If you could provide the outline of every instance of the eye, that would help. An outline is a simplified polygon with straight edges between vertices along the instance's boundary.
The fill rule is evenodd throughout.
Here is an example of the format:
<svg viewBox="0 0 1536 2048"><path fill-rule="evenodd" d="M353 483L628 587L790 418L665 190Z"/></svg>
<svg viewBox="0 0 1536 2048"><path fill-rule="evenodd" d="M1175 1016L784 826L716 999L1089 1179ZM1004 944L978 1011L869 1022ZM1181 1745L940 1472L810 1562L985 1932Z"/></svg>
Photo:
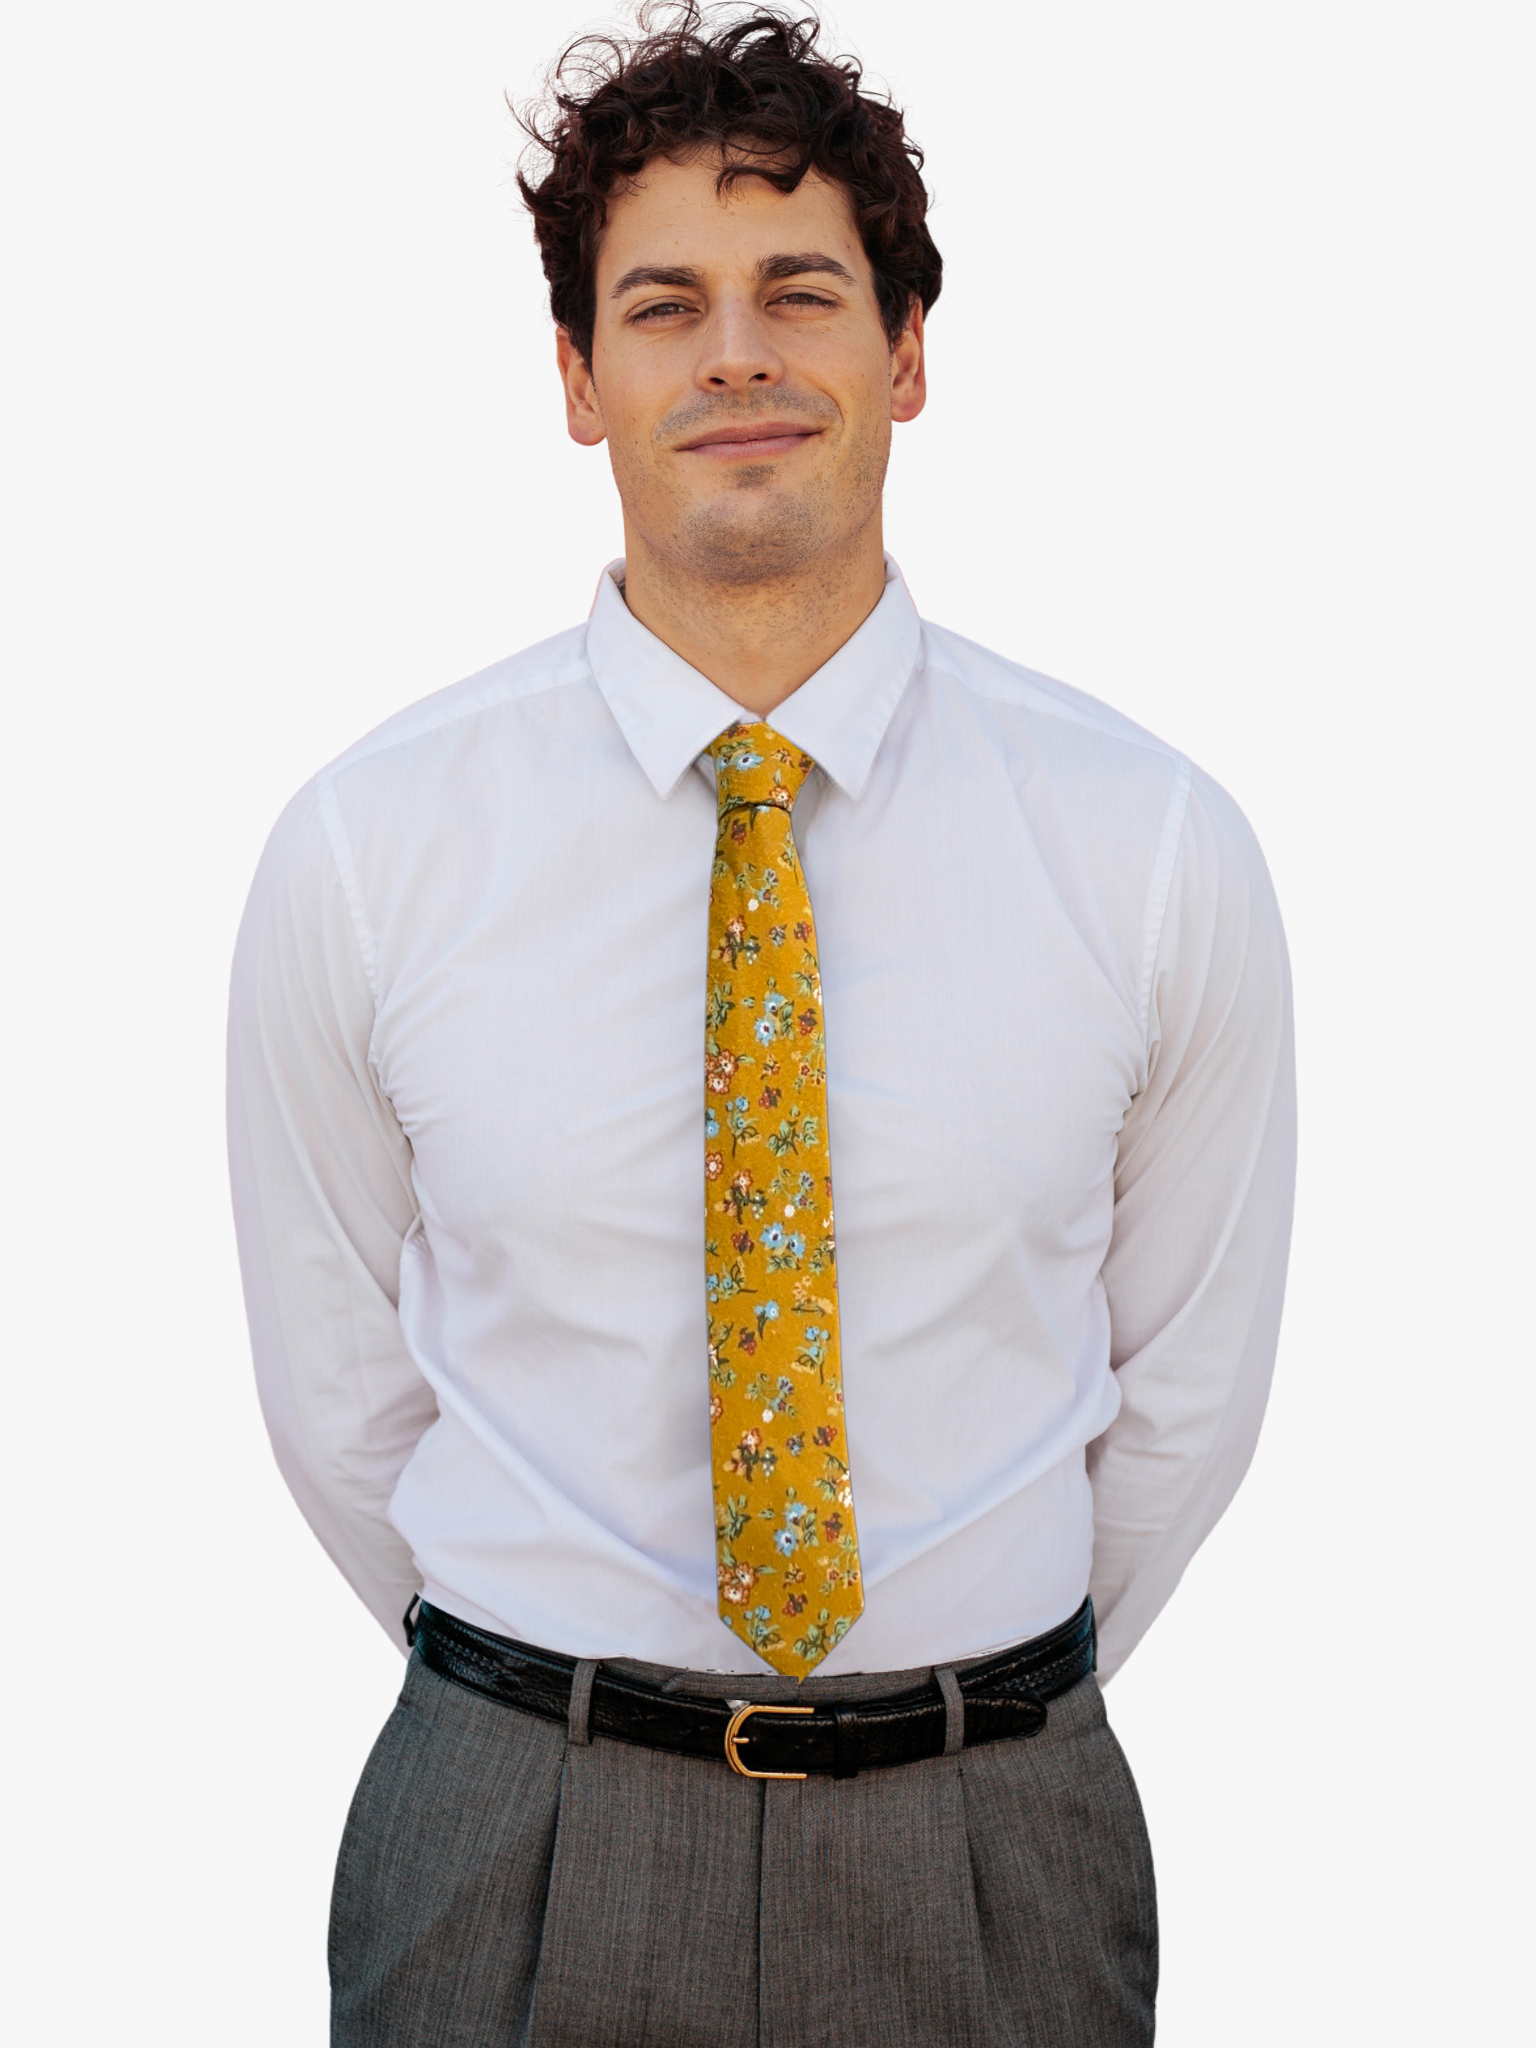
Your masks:
<svg viewBox="0 0 1536 2048"><path fill-rule="evenodd" d="M820 294L802 289L778 295L772 303L779 305L803 305L823 309L833 309L835 305L834 301Z"/></svg>
<svg viewBox="0 0 1536 2048"><path fill-rule="evenodd" d="M677 301L669 301L652 304L644 307L630 316L631 324L637 324L659 318L668 317L691 310L685 303Z"/></svg>

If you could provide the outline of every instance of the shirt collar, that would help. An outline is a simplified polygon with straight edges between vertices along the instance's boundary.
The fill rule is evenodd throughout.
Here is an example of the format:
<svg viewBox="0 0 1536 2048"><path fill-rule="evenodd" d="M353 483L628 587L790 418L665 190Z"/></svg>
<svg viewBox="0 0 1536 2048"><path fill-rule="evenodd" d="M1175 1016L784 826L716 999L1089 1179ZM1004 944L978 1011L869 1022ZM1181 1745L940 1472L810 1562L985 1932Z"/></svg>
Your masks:
<svg viewBox="0 0 1536 2048"><path fill-rule="evenodd" d="M610 563L601 577L587 628L587 654L595 679L632 752L661 798L669 797L688 768L730 722L753 717L644 627L629 611L621 591L623 559ZM886 589L872 613L840 649L765 720L781 736L810 755L846 796L860 796L887 726L915 665L920 641L919 618L896 563L886 555Z"/></svg>

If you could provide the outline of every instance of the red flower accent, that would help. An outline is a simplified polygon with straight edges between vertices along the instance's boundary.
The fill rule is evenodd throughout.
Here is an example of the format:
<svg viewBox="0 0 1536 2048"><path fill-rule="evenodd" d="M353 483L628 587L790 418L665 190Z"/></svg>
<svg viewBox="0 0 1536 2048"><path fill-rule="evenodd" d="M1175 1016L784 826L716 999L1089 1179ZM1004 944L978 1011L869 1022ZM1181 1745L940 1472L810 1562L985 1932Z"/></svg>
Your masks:
<svg viewBox="0 0 1536 2048"><path fill-rule="evenodd" d="M757 1576L757 1569L748 1564L727 1565L721 1562L717 1567L718 1582L720 1595L730 1604L744 1605L750 1595Z"/></svg>

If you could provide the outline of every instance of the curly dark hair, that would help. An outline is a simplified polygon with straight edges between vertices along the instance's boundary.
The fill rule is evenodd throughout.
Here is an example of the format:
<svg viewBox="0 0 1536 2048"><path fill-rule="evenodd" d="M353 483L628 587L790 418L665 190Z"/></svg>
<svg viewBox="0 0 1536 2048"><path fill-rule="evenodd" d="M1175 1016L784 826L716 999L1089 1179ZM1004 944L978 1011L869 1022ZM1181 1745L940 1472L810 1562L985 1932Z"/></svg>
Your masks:
<svg viewBox="0 0 1536 2048"><path fill-rule="evenodd" d="M813 169L846 189L874 280L882 321L893 348L918 303L926 313L939 295L943 264L924 220L930 203L921 175L923 152L905 133L902 113L887 100L864 92L858 62L819 51L820 24L813 15L795 18L768 7L713 26L695 0L682 5L641 8L635 39L588 35L569 47L553 69L547 101L519 112L518 119L548 162L536 180L520 169L517 182L534 222L554 318L590 364L595 320L595 269L609 200L653 158L716 148L728 154L717 183L721 191L743 175L759 175L786 194Z"/></svg>

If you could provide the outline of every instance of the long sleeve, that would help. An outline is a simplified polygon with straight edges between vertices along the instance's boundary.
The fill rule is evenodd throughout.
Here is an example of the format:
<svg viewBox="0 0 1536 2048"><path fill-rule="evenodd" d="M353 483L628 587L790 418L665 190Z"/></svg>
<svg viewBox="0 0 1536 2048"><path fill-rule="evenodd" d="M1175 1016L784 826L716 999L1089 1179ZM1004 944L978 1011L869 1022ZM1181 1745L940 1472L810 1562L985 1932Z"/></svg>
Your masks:
<svg viewBox="0 0 1536 2048"><path fill-rule="evenodd" d="M407 1353L396 1316L401 1248L416 1219L409 1145L368 1064L374 1006L365 929L349 904L339 823L325 814L325 793L312 785L285 811L262 858L236 946L230 1019L228 1116L234 1210L259 1393L280 1470L316 1536L397 1645L402 1645L401 1616L418 1583L409 1548L386 1519L390 1497L406 1460L437 1414L434 1396Z"/></svg>
<svg viewBox="0 0 1536 2048"><path fill-rule="evenodd" d="M1148 1076L1121 1129L1111 1250L1103 1268L1121 1407L1111 1426L1088 1448L1096 1526L1092 1588L1099 1619L1101 1675L1108 1677L1122 1664L1171 1594L1188 1562L1228 1505L1250 1461L1264 1412L1278 1337L1294 1191L1295 1093L1290 987L1284 937L1270 880L1250 828L1225 793L1197 773L1184 816L1147 994Z"/></svg>

